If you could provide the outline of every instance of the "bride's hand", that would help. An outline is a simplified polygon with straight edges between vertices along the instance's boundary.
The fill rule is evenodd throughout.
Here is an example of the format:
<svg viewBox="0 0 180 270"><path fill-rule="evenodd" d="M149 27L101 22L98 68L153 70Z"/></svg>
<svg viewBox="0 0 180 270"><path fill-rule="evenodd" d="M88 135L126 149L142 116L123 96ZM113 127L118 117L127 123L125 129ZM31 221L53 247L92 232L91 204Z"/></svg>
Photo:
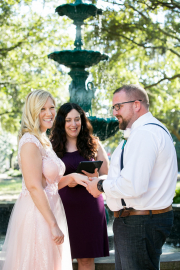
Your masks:
<svg viewBox="0 0 180 270"><path fill-rule="evenodd" d="M77 186L77 185L76 181L72 180L73 181L69 184L67 185L72 188L76 186Z"/></svg>
<svg viewBox="0 0 180 270"><path fill-rule="evenodd" d="M88 177L84 175L76 173L72 173L71 176L76 183L85 186L83 187L87 187L87 184L89 181Z"/></svg>
<svg viewBox="0 0 180 270"><path fill-rule="evenodd" d="M64 235L60 229L57 224L53 226L50 228L52 234L52 238L56 245L61 245L64 241Z"/></svg>

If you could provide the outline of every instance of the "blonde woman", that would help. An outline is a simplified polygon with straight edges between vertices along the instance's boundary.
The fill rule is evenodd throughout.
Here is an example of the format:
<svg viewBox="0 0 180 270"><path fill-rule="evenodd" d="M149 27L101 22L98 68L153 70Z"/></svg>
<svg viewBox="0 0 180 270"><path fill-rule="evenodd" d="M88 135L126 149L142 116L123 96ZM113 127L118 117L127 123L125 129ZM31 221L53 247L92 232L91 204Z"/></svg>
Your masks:
<svg viewBox="0 0 180 270"><path fill-rule="evenodd" d="M2 255L6 258L0 269L7 270L71 270L72 266L67 225L63 206L60 198L58 194L59 189L75 181L85 187L88 180L86 176L74 173L64 176L65 166L63 162L58 158L52 149L50 141L46 136L46 130L52 127L55 116L55 101L50 93L42 90L38 90L32 92L27 96L23 112L19 137L18 161L23 175L22 186L22 191L14 207L10 220L4 245L2 251Z"/></svg>

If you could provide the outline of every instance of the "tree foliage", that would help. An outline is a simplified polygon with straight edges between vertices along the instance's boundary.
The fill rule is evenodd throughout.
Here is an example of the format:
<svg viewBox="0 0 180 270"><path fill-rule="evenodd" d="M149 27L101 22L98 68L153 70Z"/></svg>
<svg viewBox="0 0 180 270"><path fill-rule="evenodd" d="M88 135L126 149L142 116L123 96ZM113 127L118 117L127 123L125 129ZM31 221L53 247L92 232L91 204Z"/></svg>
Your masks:
<svg viewBox="0 0 180 270"><path fill-rule="evenodd" d="M124 84L135 83L141 84L148 92L150 99L150 109L154 116L164 123L180 142L180 124L179 120L180 116L180 48L180 21L179 17L180 11L180 2L171 0L164 1L144 0L104 0L102 6L104 11L102 18L102 27L99 27L100 23L93 19L88 22L94 26L95 30L85 36L86 43L93 49L98 47L110 56L109 62L106 64L102 63L92 68L93 75L95 84L99 89L94 107L94 112L100 111L102 107L108 109L110 105L113 91ZM110 101L103 104L101 101L105 99ZM96 45L95 41L97 36Z"/></svg>
<svg viewBox="0 0 180 270"><path fill-rule="evenodd" d="M98 50L109 55L109 61L98 64L90 69L94 83L97 88L96 97L93 103L93 114L105 117L112 116L110 109L113 91L124 84L139 83L147 90L150 98L150 109L154 116L166 125L177 140L176 146L180 140L180 125L179 121L180 113L180 31L180 1L168 0L100 0L104 12L101 18L90 18L85 24L84 48ZM55 62L47 59L47 54L57 50L73 48L73 42L70 35L69 25L73 22L64 17L59 20L58 15L54 14L54 8L60 3L49 0L43 2L45 7L41 12L36 10L35 5L42 1L22 0L5 0L0 2L0 29L1 33L0 42L0 118L2 127L12 132L17 130L19 125L21 110L25 97L29 91L39 88L48 90L58 98L59 103L68 100L67 85L71 78ZM115 142L119 141L122 133L118 133L115 137L109 140L110 145L115 148ZM83 2L97 4L97 0L86 0ZM75 0L67 0L66 3L73 3Z"/></svg>
<svg viewBox="0 0 180 270"><path fill-rule="evenodd" d="M57 64L47 58L47 55L55 50L59 50L65 48L73 42L66 31L66 27L69 22L66 18L62 19L60 25L58 15L54 13L55 3L44 2L44 7L42 1L20 0L4 0L0 2L0 30L1 34L0 39L0 119L2 128L14 133L18 128L25 97L27 93L35 89L42 89L50 91L57 98L59 103L66 101L68 97L68 93L66 89L67 82L69 78ZM45 5L49 8L48 10Z"/></svg>

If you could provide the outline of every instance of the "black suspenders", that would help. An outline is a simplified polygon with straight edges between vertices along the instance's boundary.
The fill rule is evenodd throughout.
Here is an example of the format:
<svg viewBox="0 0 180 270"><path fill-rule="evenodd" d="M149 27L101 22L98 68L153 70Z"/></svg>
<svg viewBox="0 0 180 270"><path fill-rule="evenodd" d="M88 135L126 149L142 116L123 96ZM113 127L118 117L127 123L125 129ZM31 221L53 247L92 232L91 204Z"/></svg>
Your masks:
<svg viewBox="0 0 180 270"><path fill-rule="evenodd" d="M148 125L155 125L161 127L170 137L173 143L173 140L169 132L162 126L156 123L148 123L143 126ZM120 162L120 166L121 170L122 170L124 166L123 163L124 148L124 146L122 149ZM123 200L125 199L121 199L122 206L125 207L126 205L125 201ZM126 144L122 145L125 146L125 145Z"/></svg>

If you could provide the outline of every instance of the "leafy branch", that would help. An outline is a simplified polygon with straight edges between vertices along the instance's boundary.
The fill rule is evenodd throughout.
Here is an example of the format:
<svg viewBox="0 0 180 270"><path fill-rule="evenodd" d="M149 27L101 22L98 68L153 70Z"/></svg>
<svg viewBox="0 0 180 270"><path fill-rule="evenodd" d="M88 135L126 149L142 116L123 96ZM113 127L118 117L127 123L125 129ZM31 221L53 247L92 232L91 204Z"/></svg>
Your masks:
<svg viewBox="0 0 180 270"><path fill-rule="evenodd" d="M163 76L165 77L161 79L157 82L153 84L146 86L145 85L145 89L148 89L159 84L160 83L165 80L167 80L171 81L177 78L180 78L180 74L177 74L171 77Z"/></svg>

